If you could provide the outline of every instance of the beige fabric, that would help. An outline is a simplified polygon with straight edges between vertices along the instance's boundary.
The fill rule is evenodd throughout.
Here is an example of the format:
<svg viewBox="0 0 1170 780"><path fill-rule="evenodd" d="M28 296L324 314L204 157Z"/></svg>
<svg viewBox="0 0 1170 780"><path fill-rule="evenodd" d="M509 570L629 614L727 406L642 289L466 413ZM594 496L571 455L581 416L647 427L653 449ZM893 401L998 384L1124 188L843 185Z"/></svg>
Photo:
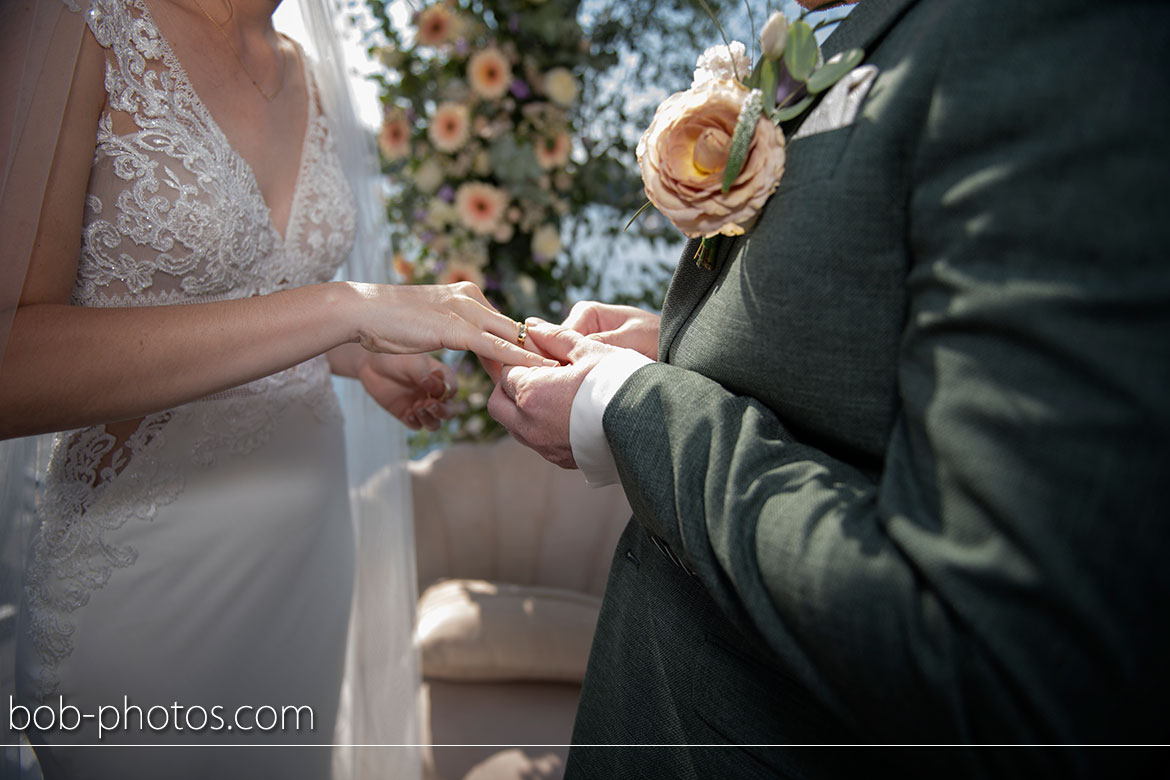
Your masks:
<svg viewBox="0 0 1170 780"><path fill-rule="evenodd" d="M561 777L594 625L615 545L631 514L621 487L590 488L578 471L560 470L511 439L484 445L454 445L411 463L420 606L417 636L425 672L421 699L425 775L428 780L554 780Z"/></svg>
<svg viewBox="0 0 1170 780"><path fill-rule="evenodd" d="M556 780L562 777L580 689L574 684L538 682L454 682L438 680L423 680L424 716L424 777L428 780Z"/></svg>
<svg viewBox="0 0 1170 780"><path fill-rule="evenodd" d="M559 469L509 438L484 445L454 445L411 463L415 512L417 568L420 593L440 578L468 578L528 585L545 585L602 596L614 547L631 513L620 486L590 489L579 472Z"/></svg>
<svg viewBox="0 0 1170 780"><path fill-rule="evenodd" d="M460 579L440 582L430 587L420 598L416 639L421 655L424 675L429 678L451 680L532 680L582 682L601 601L598 596L554 588Z"/></svg>

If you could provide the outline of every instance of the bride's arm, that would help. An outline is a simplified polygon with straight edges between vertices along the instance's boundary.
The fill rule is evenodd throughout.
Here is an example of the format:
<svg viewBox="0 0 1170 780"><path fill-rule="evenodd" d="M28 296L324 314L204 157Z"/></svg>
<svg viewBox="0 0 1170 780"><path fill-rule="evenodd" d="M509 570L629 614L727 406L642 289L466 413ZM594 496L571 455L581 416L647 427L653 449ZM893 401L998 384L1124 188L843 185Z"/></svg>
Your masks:
<svg viewBox="0 0 1170 780"><path fill-rule="evenodd" d="M314 285L251 298L203 304L113 309L82 308L68 304L76 275L85 195L94 150L97 121L104 101L102 50L87 32L45 195L36 240L0 374L0 437L11 437L137 417L167 408L274 373L345 343L356 342L370 351L397 354L434 351L442 348L465 349L519 365L539 365L543 359L513 344L517 324L490 308L474 285L396 287L339 282Z"/></svg>

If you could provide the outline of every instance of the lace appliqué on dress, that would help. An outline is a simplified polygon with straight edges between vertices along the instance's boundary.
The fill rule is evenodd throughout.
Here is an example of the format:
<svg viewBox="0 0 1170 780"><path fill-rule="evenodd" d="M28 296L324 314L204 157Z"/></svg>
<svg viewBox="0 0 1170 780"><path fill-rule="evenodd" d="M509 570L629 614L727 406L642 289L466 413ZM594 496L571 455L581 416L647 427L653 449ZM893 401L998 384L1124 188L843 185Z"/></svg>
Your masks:
<svg viewBox="0 0 1170 780"><path fill-rule="evenodd" d="M305 69L309 107L303 149L285 235L279 234L250 166L231 145L200 98L142 0L93 0L87 13L87 25L107 52L105 80L109 108L100 119L82 230L82 252L72 299L75 305L98 307L165 305L242 298L330 280L351 246L357 217L353 196L339 165L311 72ZM131 521L148 521L183 492L183 469L214 464L221 456L244 457L268 440L290 404L306 404L322 422L341 419L325 356L216 396L215 403L195 403L149 417L121 444L102 426L58 436L46 482L27 578L32 643L40 656L39 693L49 697L57 685L56 668L73 650L71 614L86 605L93 590L104 586L116 570L134 564L137 551L108 542L108 534ZM193 424L200 433L183 462L160 456L168 424Z"/></svg>
<svg viewBox="0 0 1170 780"><path fill-rule="evenodd" d="M135 563L135 550L106 543L105 532L123 526L129 519L151 520L160 506L172 502L183 488L175 464L160 463L151 455L163 445L163 428L175 414L168 412L146 418L122 446L101 426L58 436L48 471L43 501L38 510L39 529L33 541L26 587L30 610L30 638L42 657L36 685L42 698L54 694L57 682L55 668L72 650L70 613L87 604L91 590L104 586L114 569Z"/></svg>

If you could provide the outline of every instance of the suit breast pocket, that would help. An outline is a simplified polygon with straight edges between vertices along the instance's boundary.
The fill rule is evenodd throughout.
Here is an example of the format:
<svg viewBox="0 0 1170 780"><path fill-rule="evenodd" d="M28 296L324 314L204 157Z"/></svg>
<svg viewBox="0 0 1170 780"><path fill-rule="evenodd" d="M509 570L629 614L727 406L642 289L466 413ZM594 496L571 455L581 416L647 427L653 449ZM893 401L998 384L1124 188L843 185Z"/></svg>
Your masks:
<svg viewBox="0 0 1170 780"><path fill-rule="evenodd" d="M855 128L854 124L843 127L800 137L790 141L786 148L785 169L773 200L791 191L799 189L810 184L831 180L834 176Z"/></svg>

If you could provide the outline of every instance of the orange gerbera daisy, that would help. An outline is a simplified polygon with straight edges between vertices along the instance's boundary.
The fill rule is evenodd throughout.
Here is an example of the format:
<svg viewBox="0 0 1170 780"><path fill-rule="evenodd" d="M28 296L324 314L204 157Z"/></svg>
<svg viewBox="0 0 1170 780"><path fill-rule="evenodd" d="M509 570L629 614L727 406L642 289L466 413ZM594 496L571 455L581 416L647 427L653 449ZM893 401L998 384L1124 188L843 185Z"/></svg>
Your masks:
<svg viewBox="0 0 1170 780"><path fill-rule="evenodd" d="M400 111L387 114L378 137L379 146L385 158L389 160L398 160L409 156L410 150L410 128L405 116Z"/></svg>
<svg viewBox="0 0 1170 780"><path fill-rule="evenodd" d="M447 263L443 271L438 276L436 281L440 284L452 284L462 282L470 282L482 288L486 282L483 272L473 265L460 261L452 261Z"/></svg>
<svg viewBox="0 0 1170 780"><path fill-rule="evenodd" d="M568 163L571 150L571 140L568 132L560 131L553 135L538 138L535 147L535 156L541 168L547 170L563 167Z"/></svg>
<svg viewBox="0 0 1170 780"><path fill-rule="evenodd" d="M505 191L482 182L469 182L460 186L456 192L455 202L462 224L472 232L482 235L492 235L497 229L508 202L508 196Z"/></svg>
<svg viewBox="0 0 1170 780"><path fill-rule="evenodd" d="M437 149L444 152L451 153L457 151L464 146L470 135L470 120L468 108L464 105L456 103L444 103L437 108L428 126L428 137Z"/></svg>
<svg viewBox="0 0 1170 780"><path fill-rule="evenodd" d="M476 93L485 98L493 100L503 97L507 92L513 80L511 64L499 49L492 47L480 51L471 57L467 70L468 81Z"/></svg>
<svg viewBox="0 0 1170 780"><path fill-rule="evenodd" d="M454 28L454 17L445 5L433 5L420 12L417 18L417 39L419 44L426 46L438 46L449 41Z"/></svg>

